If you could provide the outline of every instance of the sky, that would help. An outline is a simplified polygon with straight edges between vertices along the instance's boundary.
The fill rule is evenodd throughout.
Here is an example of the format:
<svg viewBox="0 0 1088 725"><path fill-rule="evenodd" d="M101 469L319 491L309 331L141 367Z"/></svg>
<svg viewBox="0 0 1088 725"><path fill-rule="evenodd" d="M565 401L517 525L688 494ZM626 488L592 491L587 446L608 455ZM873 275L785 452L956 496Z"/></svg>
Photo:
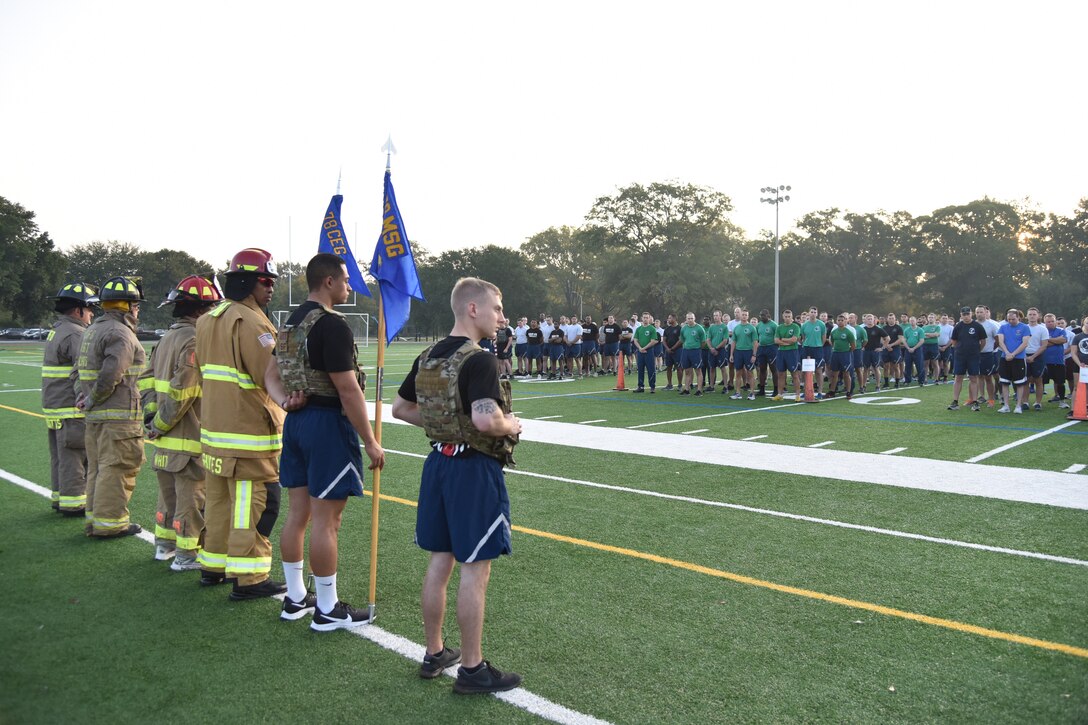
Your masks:
<svg viewBox="0 0 1088 725"><path fill-rule="evenodd" d="M987 196L1069 215L1088 190L1083 43L1088 3L1056 2L590 2L321 2L0 0L0 195L29 209L62 250L88 241L120 240L148 250L179 249L217 265L248 245L303 264L314 251L326 207L342 174L343 222L361 263L369 260L380 230L385 139L391 135L398 152L392 159L393 182L411 242L433 253L488 244L515 247L548 226L581 225L594 200L629 184L673 180L712 187L733 199L732 220L752 236L775 227L775 208L760 202L762 186L789 184L791 201L780 206L782 234L806 213L832 207L858 212L905 210L916 215Z"/></svg>

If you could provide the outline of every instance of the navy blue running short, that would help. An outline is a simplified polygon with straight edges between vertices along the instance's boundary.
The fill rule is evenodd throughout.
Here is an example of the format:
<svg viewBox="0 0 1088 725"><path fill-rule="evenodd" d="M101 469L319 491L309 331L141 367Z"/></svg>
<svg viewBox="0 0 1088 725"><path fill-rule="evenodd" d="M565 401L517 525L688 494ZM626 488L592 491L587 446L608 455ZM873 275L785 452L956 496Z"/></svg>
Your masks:
<svg viewBox="0 0 1088 725"><path fill-rule="evenodd" d="M434 552L452 552L457 562L468 563L493 559L512 552L509 502L501 465L495 458L477 452L451 457L433 449L424 463L419 496L415 541L423 549Z"/></svg>
<svg viewBox="0 0 1088 725"><path fill-rule="evenodd" d="M309 405L299 410L292 412L286 417L283 428L283 442L280 460L280 483L285 488L307 487L311 497L328 500L345 500L350 496L363 496L362 478L364 470L359 438L348 418L337 408Z"/></svg>

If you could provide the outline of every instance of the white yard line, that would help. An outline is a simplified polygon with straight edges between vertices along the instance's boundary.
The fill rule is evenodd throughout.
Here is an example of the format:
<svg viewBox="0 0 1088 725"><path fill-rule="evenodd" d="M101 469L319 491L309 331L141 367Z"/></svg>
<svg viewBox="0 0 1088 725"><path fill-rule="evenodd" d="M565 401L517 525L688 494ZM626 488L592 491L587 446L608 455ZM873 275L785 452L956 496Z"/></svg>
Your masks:
<svg viewBox="0 0 1088 725"><path fill-rule="evenodd" d="M582 421L577 424L581 425L607 422L607 419L596 419L592 420Z"/></svg>
<svg viewBox="0 0 1088 725"><path fill-rule="evenodd" d="M1068 427L1075 425L1080 421L1075 421L1066 422L1052 428L1032 435L1022 439L999 447L966 460L967 463L976 463L1008 450L1043 437Z"/></svg>
<svg viewBox="0 0 1088 725"><path fill-rule="evenodd" d="M507 475L523 476L572 484L586 487L639 495L662 499L741 511L852 530L945 545L1080 566L1088 568L1088 561L1036 552L993 546L864 525L742 505L664 493L660 492L568 478L514 469L507 469ZM386 448L386 453L424 459L427 455Z"/></svg>
<svg viewBox="0 0 1088 725"><path fill-rule="evenodd" d="M624 449L630 455L660 457L670 450L685 450L685 460L738 469L758 470L842 481L892 486L1088 510L1088 476L1041 470L898 456L896 465L890 466L882 454L824 449L811 449L779 444L699 437L651 431L623 429ZM611 427L580 426L574 423L524 420L521 441L597 450L614 449L617 431ZM383 413L383 422L408 425L393 418L387 408Z"/></svg>
<svg viewBox="0 0 1088 725"><path fill-rule="evenodd" d="M695 429L697 430L687 431L680 434L685 435L691 435L700 433L705 432L706 432L710 429Z"/></svg>
<svg viewBox="0 0 1088 725"><path fill-rule="evenodd" d="M835 443L835 440L829 440L807 446L809 448L819 448L827 446Z"/></svg>
<svg viewBox="0 0 1088 725"><path fill-rule="evenodd" d="M36 392L40 392L41 388L36 388L32 389L15 389L11 390L5 389L0 389L0 393L13 393Z"/></svg>
<svg viewBox="0 0 1088 725"><path fill-rule="evenodd" d="M751 441L763 439L768 437L768 435L764 434L741 439L743 441Z"/></svg>
<svg viewBox="0 0 1088 725"><path fill-rule="evenodd" d="M1069 473L1078 473L1088 467L1084 464L1073 464L1062 472Z"/></svg>
<svg viewBox="0 0 1088 725"><path fill-rule="evenodd" d="M881 452L880 455L890 455L898 453L908 449L905 447L898 447L885 451Z"/></svg>
<svg viewBox="0 0 1088 725"><path fill-rule="evenodd" d="M598 391L588 391L575 393L540 395L525 397L514 397L512 402L521 402L526 400L530 400L561 397L567 397L606 393L617 392L612 390L600 390Z"/></svg>
<svg viewBox="0 0 1088 725"><path fill-rule="evenodd" d="M561 418L564 416L560 415L550 415L548 416L542 416L538 418L535 419L537 420L545 420Z"/></svg>
<svg viewBox="0 0 1088 725"><path fill-rule="evenodd" d="M568 708L553 702L522 688L517 688L507 692L493 694L496 698L550 721L567 725L608 725L608 722ZM366 625L347 631L416 662L422 662L425 651L425 647L399 635L394 634L375 625ZM0 477L18 486L48 499L51 494L50 490L0 468ZM135 537L154 545L155 540L153 534L143 531ZM447 676L456 677L456 668L452 667L443 672Z"/></svg>

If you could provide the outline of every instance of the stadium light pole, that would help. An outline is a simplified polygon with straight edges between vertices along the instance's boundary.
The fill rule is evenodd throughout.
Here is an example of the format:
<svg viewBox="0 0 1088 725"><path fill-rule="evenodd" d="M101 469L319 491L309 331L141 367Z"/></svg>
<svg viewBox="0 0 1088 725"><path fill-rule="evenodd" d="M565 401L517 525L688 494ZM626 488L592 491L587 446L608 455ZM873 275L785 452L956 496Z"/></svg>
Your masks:
<svg viewBox="0 0 1088 725"><path fill-rule="evenodd" d="M775 322L780 322L780 247L779 224L779 205L790 200L790 196L782 193L791 191L791 186L787 185L761 187L761 193L770 195L766 197L761 197L760 202L774 204L776 221L775 228L775 269L774 282L775 286L774 295L774 316Z"/></svg>

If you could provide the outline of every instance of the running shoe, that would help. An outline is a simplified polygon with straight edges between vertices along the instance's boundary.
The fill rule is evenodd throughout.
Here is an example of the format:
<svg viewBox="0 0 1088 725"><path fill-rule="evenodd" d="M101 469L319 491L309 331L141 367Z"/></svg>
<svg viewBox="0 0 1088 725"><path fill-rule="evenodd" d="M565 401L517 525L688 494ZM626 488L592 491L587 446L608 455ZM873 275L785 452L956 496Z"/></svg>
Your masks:
<svg viewBox="0 0 1088 725"><path fill-rule="evenodd" d="M439 677L447 668L459 663L461 659L460 649L444 647L442 651L436 655L425 654L419 670L420 677L426 679L433 679Z"/></svg>
<svg viewBox="0 0 1088 725"><path fill-rule="evenodd" d="M959 405L957 401L953 401L947 408L947 410L952 411L960 410L959 409Z"/></svg>
<svg viewBox="0 0 1088 725"><path fill-rule="evenodd" d="M310 625L310 629L316 631L332 631L338 629L352 628L364 625L370 622L368 610L355 608L339 600L330 612L325 613L315 606L313 613L313 618Z"/></svg>
<svg viewBox="0 0 1088 725"><path fill-rule="evenodd" d="M173 558L176 554L176 550L175 546L165 545L156 545L153 560L160 561L167 561Z"/></svg>
<svg viewBox="0 0 1088 725"><path fill-rule="evenodd" d="M314 593L307 591L302 600L297 602L285 596L281 610L280 619L286 621L295 621L313 612L316 606L316 596Z"/></svg>
<svg viewBox="0 0 1088 725"><path fill-rule="evenodd" d="M1010 409L1008 405L1003 405L998 409L997 413L1009 413ZM1019 412L1019 410L1017 407L1017 412Z"/></svg>
<svg viewBox="0 0 1088 725"><path fill-rule="evenodd" d="M457 677L453 686L453 692L461 694L501 692L513 689L519 686L522 680L521 676L512 672L505 673L492 666L486 659L475 673L468 674L463 666L458 671Z"/></svg>

